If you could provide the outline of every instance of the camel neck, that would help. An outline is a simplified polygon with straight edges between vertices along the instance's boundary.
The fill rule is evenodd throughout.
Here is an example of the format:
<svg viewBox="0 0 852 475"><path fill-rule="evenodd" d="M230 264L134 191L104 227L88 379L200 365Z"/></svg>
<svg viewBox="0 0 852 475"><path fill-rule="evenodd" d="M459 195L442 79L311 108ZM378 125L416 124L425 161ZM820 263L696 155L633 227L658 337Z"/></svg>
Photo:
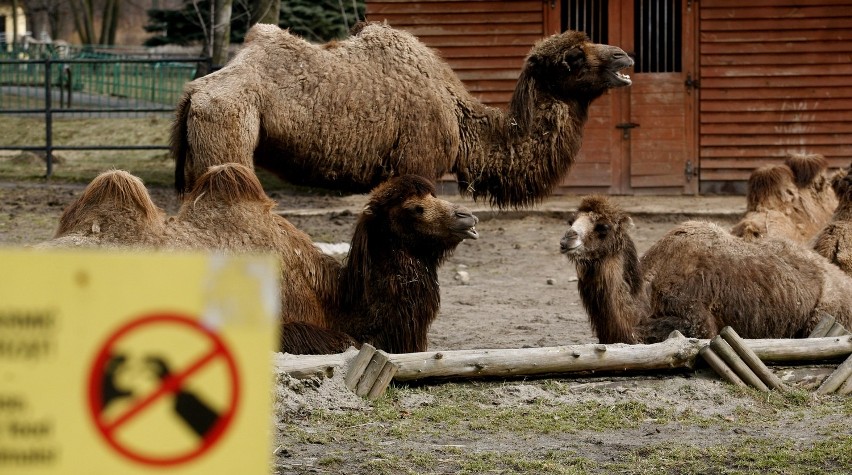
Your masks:
<svg viewBox="0 0 852 475"><path fill-rule="evenodd" d="M490 109L484 114L469 118L466 125L478 131L472 134L477 138L475 147L467 145L460 151L459 164L456 172L461 193L471 193L474 199L487 197L492 204L501 208L530 206L548 196L571 166L582 144L583 129L588 117L588 101L576 101L562 102L540 93L527 103L528 110L513 102L508 114L500 110Z"/></svg>
<svg viewBox="0 0 852 475"><path fill-rule="evenodd" d="M638 272L638 259L621 253L597 260L578 262L577 267L579 292L593 329L601 343L638 343L641 337L637 334L637 327L646 305Z"/></svg>

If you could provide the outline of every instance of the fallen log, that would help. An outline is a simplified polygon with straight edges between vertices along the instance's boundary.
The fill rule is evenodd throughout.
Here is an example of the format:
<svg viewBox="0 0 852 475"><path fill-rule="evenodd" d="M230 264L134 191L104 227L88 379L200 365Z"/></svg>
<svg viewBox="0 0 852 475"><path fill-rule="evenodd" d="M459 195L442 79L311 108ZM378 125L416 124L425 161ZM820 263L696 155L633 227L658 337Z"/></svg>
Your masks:
<svg viewBox="0 0 852 475"><path fill-rule="evenodd" d="M393 379L397 381L409 381L431 378L457 378L516 377L553 374L626 371L631 370L644 371L694 367L697 354L710 340L675 337L660 343L644 345L610 344L588 344L538 348L504 349L450 350L402 354L388 354L389 361L399 367ZM852 336L846 336L801 339L744 339L743 341L763 362L772 363L812 362L846 357L852 353ZM333 372L335 368L347 365L358 354L357 350L351 349L344 353L329 355L298 355L278 354L276 361L277 369L298 378Z"/></svg>

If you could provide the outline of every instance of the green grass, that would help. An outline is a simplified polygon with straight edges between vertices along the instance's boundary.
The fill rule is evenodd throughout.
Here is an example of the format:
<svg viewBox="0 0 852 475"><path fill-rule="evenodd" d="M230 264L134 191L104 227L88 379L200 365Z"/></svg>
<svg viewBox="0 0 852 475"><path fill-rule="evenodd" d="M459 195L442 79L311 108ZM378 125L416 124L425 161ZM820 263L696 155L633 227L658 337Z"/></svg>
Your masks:
<svg viewBox="0 0 852 475"><path fill-rule="evenodd" d="M76 151L60 150L54 152L55 159L50 182L86 184L101 172L112 169L122 169L140 177L148 186L171 187L174 182L174 162L167 150L118 150L98 151L86 150ZM53 146L168 145L172 117L163 115L153 115L143 118L109 118L53 119ZM32 153L21 154L21 150L0 150L0 180L40 182L45 181L46 165L44 161ZM45 142L45 127L43 117L33 118L0 116L0 128L3 132L1 146L43 146ZM287 190L292 192L313 193L318 191L309 188L293 186L262 170L257 170L257 175L266 190Z"/></svg>
<svg viewBox="0 0 852 475"><path fill-rule="evenodd" d="M834 396L818 398L801 390L783 394L738 389L731 386L719 394L725 399L737 401L730 417L704 417L686 406L668 406L653 399L614 398L612 389L601 389L599 398L577 399L568 386L555 380L524 382L544 389L551 397L507 404L496 403L492 392L505 383L477 382L410 387L393 385L385 396L362 410L314 410L289 421L281 442L295 452L308 445L322 447L326 455L315 464L334 473L421 474L445 473L554 474L615 473L635 474L764 473L777 474L852 473L852 437L848 428L850 398ZM824 430L815 431L817 436L800 437L790 426L795 422L820 424ZM655 427L667 435L665 442L652 438L618 442L625 434L655 434ZM591 448L589 452L569 447L569 440ZM680 441L678 434L689 427L690 441ZM419 400L427 401L414 407L402 406L404 401ZM591 441L598 437L607 441L600 449Z"/></svg>

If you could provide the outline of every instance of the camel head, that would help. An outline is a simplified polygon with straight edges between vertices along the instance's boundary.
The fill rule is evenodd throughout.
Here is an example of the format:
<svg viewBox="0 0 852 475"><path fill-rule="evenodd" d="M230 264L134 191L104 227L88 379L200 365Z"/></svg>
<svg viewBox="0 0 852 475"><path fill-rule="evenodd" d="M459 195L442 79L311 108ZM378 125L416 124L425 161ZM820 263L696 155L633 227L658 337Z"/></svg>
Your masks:
<svg viewBox="0 0 852 475"><path fill-rule="evenodd" d="M479 239L475 226L479 219L467 209L436 197L433 184L427 179L412 174L394 178L377 186L371 194L370 199L359 220L358 227L365 226L376 232L371 233L371 238L377 234L383 234L388 241L417 255L424 253L429 254L437 253L441 255L455 248L464 238Z"/></svg>
<svg viewBox="0 0 852 475"><path fill-rule="evenodd" d="M560 242L560 252L570 260L576 263L596 261L615 255L621 255L627 248L633 248L633 244L626 232L633 227L632 219L622 210L602 196L588 196L581 201L578 211L569 216L568 221L569 228Z"/></svg>
<svg viewBox="0 0 852 475"><path fill-rule="evenodd" d="M526 60L525 69L542 88L556 97L573 98L582 97L590 101L612 88L628 86L632 83L630 77L620 71L633 66L634 62L621 48L609 45L592 43L584 33L575 31L566 31L543 40L534 46Z"/></svg>
<svg viewBox="0 0 852 475"><path fill-rule="evenodd" d="M831 179L831 186L835 193L841 205L847 205L852 202L852 164L850 167L845 170L838 171Z"/></svg>

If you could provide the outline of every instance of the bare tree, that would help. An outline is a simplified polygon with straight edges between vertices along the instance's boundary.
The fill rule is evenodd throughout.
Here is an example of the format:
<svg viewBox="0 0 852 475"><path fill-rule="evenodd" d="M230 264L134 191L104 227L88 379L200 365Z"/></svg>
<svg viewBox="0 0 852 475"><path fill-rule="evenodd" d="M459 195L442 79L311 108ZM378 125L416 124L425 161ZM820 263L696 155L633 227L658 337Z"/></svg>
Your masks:
<svg viewBox="0 0 852 475"><path fill-rule="evenodd" d="M111 45L115 43L115 36L117 28L119 16L119 0L104 0L100 1L92 0L71 0L72 10L75 26L80 39L83 44L94 44ZM96 7L100 7L101 30L99 37L95 36L95 21L98 8Z"/></svg>
<svg viewBox="0 0 852 475"><path fill-rule="evenodd" d="M212 63L215 65L224 65L228 59L228 50L230 43L230 26L233 0L215 0L213 17L214 19L212 31L213 35L212 50Z"/></svg>
<svg viewBox="0 0 852 475"><path fill-rule="evenodd" d="M280 10L281 0L251 0L250 8L251 10L251 24L262 23L278 25L280 17Z"/></svg>

